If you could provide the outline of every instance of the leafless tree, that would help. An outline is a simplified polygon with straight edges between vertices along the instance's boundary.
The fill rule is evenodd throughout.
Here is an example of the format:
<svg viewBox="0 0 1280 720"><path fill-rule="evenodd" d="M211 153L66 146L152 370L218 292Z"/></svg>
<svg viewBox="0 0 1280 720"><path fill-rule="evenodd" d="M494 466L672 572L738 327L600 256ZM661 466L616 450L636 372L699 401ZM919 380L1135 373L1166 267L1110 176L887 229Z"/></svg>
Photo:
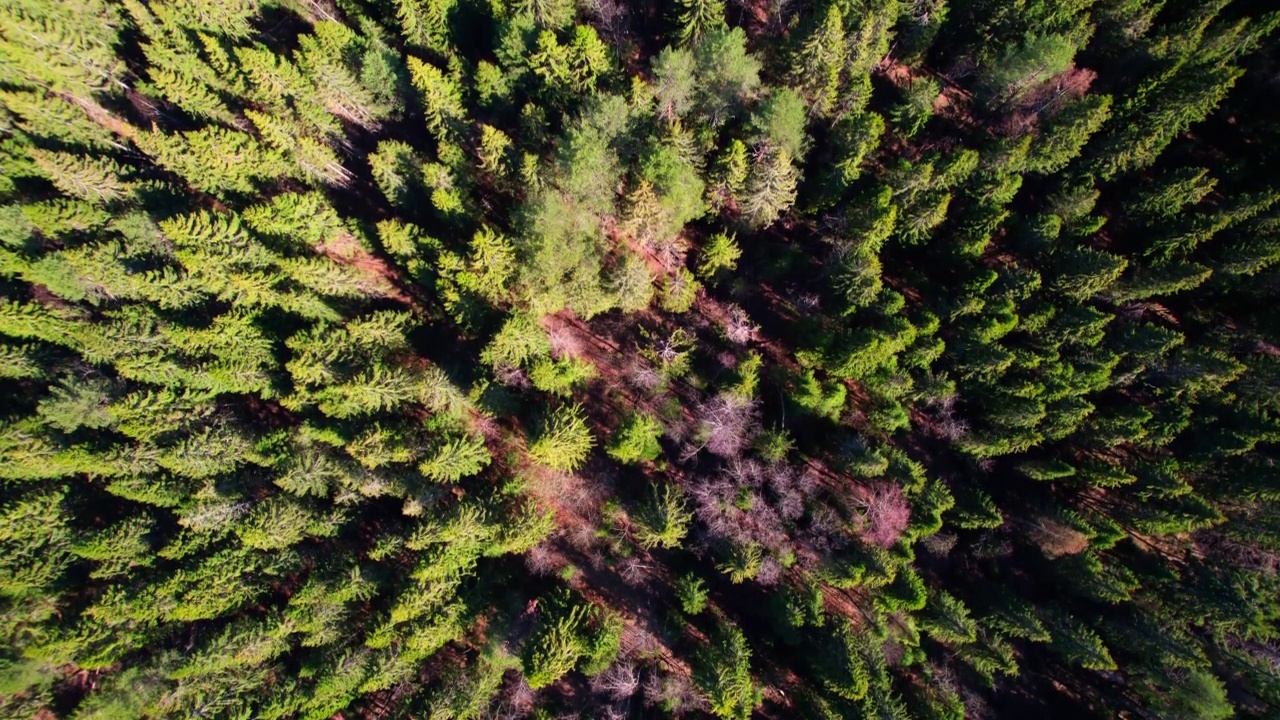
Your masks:
<svg viewBox="0 0 1280 720"><path fill-rule="evenodd" d="M1084 551L1088 546L1088 537L1083 533L1067 525L1048 517L1043 517L1031 523L1028 533L1031 539L1048 558L1055 558L1075 554Z"/></svg>
<svg viewBox="0 0 1280 720"><path fill-rule="evenodd" d="M772 557L766 557L760 566L755 577L755 581L760 584L766 586L771 586L776 584L781 578L783 573L783 569L780 563Z"/></svg>
<svg viewBox="0 0 1280 720"><path fill-rule="evenodd" d="M812 498L818 487L817 475L808 469L798 470L791 465L777 464L769 469L767 485L775 499L775 504L781 516L790 521L798 520L805 512L807 501Z"/></svg>
<svg viewBox="0 0 1280 720"><path fill-rule="evenodd" d="M591 686L594 691L610 697L613 701L618 702L629 699L638 692L641 686L640 672L633 662L620 662L614 664L591 680Z"/></svg>
<svg viewBox="0 0 1280 720"><path fill-rule="evenodd" d="M922 540L922 544L927 551L934 555L942 557L949 555L956 545L958 540L958 536L951 533L937 533L927 537Z"/></svg>
<svg viewBox="0 0 1280 720"><path fill-rule="evenodd" d="M1280 571L1280 553L1276 553L1260 547L1246 543L1218 531L1200 531L1195 534L1196 543L1207 553L1224 558L1233 565L1256 572L1273 575ZM1250 513L1247 507L1237 516L1247 518Z"/></svg>
<svg viewBox="0 0 1280 720"><path fill-rule="evenodd" d="M525 562L529 571L536 575L550 575L560 568L561 562L553 550L545 542L537 545L530 549L526 555Z"/></svg>
<svg viewBox="0 0 1280 720"><path fill-rule="evenodd" d="M740 545L758 543L769 549L781 548L788 538L777 510L763 498L759 490L748 485L735 483L727 473L693 487L690 492L694 500L695 514L706 527L708 534L714 538Z"/></svg>
<svg viewBox="0 0 1280 720"><path fill-rule="evenodd" d="M635 359L627 370L627 380L634 387L640 390L651 391L661 385L663 380L661 372L649 362L639 359Z"/></svg>
<svg viewBox="0 0 1280 720"><path fill-rule="evenodd" d="M651 631L640 625L629 624L624 627L621 643L621 654L628 658L652 658L660 655L665 651L662 643Z"/></svg>
<svg viewBox="0 0 1280 720"><path fill-rule="evenodd" d="M598 540L594 527L588 524L582 524L576 526L570 530L566 537L569 543L576 549L584 552L588 552L594 550Z"/></svg>
<svg viewBox="0 0 1280 720"><path fill-rule="evenodd" d="M514 389L526 389L530 386L530 382L524 371L518 367L504 364L494 369L494 376L501 384Z"/></svg>
<svg viewBox="0 0 1280 720"><path fill-rule="evenodd" d="M819 295L815 293L800 293L795 296L795 303L797 308L803 312L808 313L815 313L819 311L821 306L821 299Z"/></svg>
<svg viewBox="0 0 1280 720"><path fill-rule="evenodd" d="M731 342L741 345L747 343L758 329L745 310L736 304L727 306L727 315L725 319L724 330L725 337Z"/></svg>
<svg viewBox="0 0 1280 720"><path fill-rule="evenodd" d="M488 708L483 717L487 720L517 720L530 714L537 702L538 692L529 687L523 676L518 676L513 680L507 680L499 699Z"/></svg>
<svg viewBox="0 0 1280 720"><path fill-rule="evenodd" d="M862 512L859 534L866 541L886 548L894 545L907 529L910 518L910 505L900 486L892 483L881 483L871 489L859 504Z"/></svg>
<svg viewBox="0 0 1280 720"><path fill-rule="evenodd" d="M724 475L736 486L740 487L761 488L765 483L767 474L766 469L762 463L754 459L732 458L726 467Z"/></svg>
<svg viewBox="0 0 1280 720"><path fill-rule="evenodd" d="M625 34L629 12L627 5L616 0L589 0L587 6L592 14L597 20L600 26L608 35L616 40Z"/></svg>
<svg viewBox="0 0 1280 720"><path fill-rule="evenodd" d="M969 434L970 427L966 421L958 417L950 410L939 412L938 420L935 425L937 435L942 438L953 441L959 440L965 437Z"/></svg>
<svg viewBox="0 0 1280 720"><path fill-rule="evenodd" d="M686 450L683 458L690 459L703 449L721 457L729 458L738 456L756 434L759 411L757 403L744 401L728 393L722 393L698 405L695 411L699 424L698 440L701 444Z"/></svg>
<svg viewBox="0 0 1280 720"><path fill-rule="evenodd" d="M797 491L789 491L779 495L778 502L778 509L782 517L790 521L795 521L802 517L805 511L805 501L803 495Z"/></svg>
<svg viewBox="0 0 1280 720"><path fill-rule="evenodd" d="M675 673L661 674L655 672L647 675L643 684L644 694L644 703L649 706L662 704L675 710L691 711L706 708L705 699L698 693L687 676Z"/></svg>
<svg viewBox="0 0 1280 720"><path fill-rule="evenodd" d="M964 717L976 720L985 720L992 717L991 707L978 691L968 686L963 686L959 692L960 698L964 706Z"/></svg>
<svg viewBox="0 0 1280 720"><path fill-rule="evenodd" d="M973 546L971 553L976 559L992 559L1010 556L1013 552L1013 543L1008 534L993 532L989 532L980 536Z"/></svg>
<svg viewBox="0 0 1280 720"><path fill-rule="evenodd" d="M596 708L597 716L602 720L627 720L628 714L626 706L620 706L615 704Z"/></svg>
<svg viewBox="0 0 1280 720"><path fill-rule="evenodd" d="M619 569L619 574L622 580L629 585L634 586L640 586L645 580L651 567L644 559L636 557L631 557L621 561Z"/></svg>
<svg viewBox="0 0 1280 720"><path fill-rule="evenodd" d="M954 670L951 666L932 662L928 664L928 670L934 684L942 689L953 692L958 692L961 684Z"/></svg>
<svg viewBox="0 0 1280 720"><path fill-rule="evenodd" d="M669 272L684 267L688 250L688 244L682 236L678 235L674 237L654 238L645 244L658 260L661 265ZM680 288L686 280L682 274L676 274L671 279L673 286L673 294L678 294Z"/></svg>

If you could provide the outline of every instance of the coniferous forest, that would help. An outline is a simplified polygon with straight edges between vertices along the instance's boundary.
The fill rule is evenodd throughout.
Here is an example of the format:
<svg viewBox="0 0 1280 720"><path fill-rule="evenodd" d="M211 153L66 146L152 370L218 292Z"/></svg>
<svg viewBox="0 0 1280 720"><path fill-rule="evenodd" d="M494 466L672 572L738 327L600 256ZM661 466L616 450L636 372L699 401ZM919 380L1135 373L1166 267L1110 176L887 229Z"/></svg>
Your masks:
<svg viewBox="0 0 1280 720"><path fill-rule="evenodd" d="M1267 720L1280 715L1280 12L1256 0L0 0L0 716L38 720L228 719L617 720L650 718Z"/></svg>

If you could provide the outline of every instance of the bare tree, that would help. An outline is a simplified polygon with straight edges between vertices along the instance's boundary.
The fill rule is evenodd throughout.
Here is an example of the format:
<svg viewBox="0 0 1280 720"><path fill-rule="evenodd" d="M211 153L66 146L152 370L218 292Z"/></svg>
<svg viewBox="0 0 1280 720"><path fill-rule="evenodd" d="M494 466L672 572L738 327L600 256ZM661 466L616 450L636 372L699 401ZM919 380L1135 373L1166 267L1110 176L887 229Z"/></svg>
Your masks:
<svg viewBox="0 0 1280 720"><path fill-rule="evenodd" d="M746 402L728 393L722 393L698 405L695 412L699 425L697 437L699 445L686 450L684 459L692 459L700 450L705 449L715 455L727 458L735 457L741 453L755 435L758 425L758 406L756 402Z"/></svg>
<svg viewBox="0 0 1280 720"><path fill-rule="evenodd" d="M760 566L755 577L755 581L760 584L766 586L771 586L776 584L781 578L783 573L783 569L780 563L772 557L766 557Z"/></svg>
<svg viewBox="0 0 1280 720"><path fill-rule="evenodd" d="M641 686L640 672L633 662L618 662L590 680L593 691L607 696L616 702L629 699L639 691Z"/></svg>
<svg viewBox="0 0 1280 720"><path fill-rule="evenodd" d="M936 533L923 539L922 544L925 549L930 553L937 556L942 557L949 555L956 545L958 540L958 536L952 533Z"/></svg>
<svg viewBox="0 0 1280 720"><path fill-rule="evenodd" d="M504 385L516 389L526 389L531 386L528 377L523 370L518 367L504 364L495 368L494 375L497 380Z"/></svg>
<svg viewBox="0 0 1280 720"><path fill-rule="evenodd" d="M627 720L628 714L626 706L620 706L616 704L602 707L596 709L597 715L601 720Z"/></svg>
<svg viewBox="0 0 1280 720"><path fill-rule="evenodd" d="M629 10L626 4L613 0L589 0L587 6L590 12L597 20L602 30L616 41L625 34L629 15Z"/></svg>
<svg viewBox="0 0 1280 720"><path fill-rule="evenodd" d="M727 307L727 314L724 324L724 334L729 341L740 345L749 342L758 328L744 309L734 304Z"/></svg>
<svg viewBox="0 0 1280 720"><path fill-rule="evenodd" d="M549 575L561 568L561 562L553 550L545 542L537 545L530 549L526 555L525 562L529 571L536 575Z"/></svg>
<svg viewBox="0 0 1280 720"><path fill-rule="evenodd" d="M645 706L661 705L677 711L692 711L706 708L706 701L697 691L688 677L682 674L673 673L661 674L655 672L647 675L643 685Z"/></svg>
<svg viewBox="0 0 1280 720"><path fill-rule="evenodd" d="M910 505L900 486L892 483L881 483L870 490L859 504L862 512L859 534L865 541L887 548L896 543L906 531L910 518Z"/></svg>
<svg viewBox="0 0 1280 720"><path fill-rule="evenodd" d="M663 380L661 372L651 364L643 360L635 359L627 370L627 380L634 387L640 390L650 391L662 384Z"/></svg>
<svg viewBox="0 0 1280 720"><path fill-rule="evenodd" d="M619 568L619 574L622 580L629 585L634 586L640 585L645 581L651 566L641 558L635 557L631 557L622 561Z"/></svg>
<svg viewBox="0 0 1280 720"><path fill-rule="evenodd" d="M1081 532L1056 520L1047 517L1043 517L1032 524L1028 532L1031 539L1041 550L1050 559L1075 554L1084 551L1088 546L1088 536Z"/></svg>

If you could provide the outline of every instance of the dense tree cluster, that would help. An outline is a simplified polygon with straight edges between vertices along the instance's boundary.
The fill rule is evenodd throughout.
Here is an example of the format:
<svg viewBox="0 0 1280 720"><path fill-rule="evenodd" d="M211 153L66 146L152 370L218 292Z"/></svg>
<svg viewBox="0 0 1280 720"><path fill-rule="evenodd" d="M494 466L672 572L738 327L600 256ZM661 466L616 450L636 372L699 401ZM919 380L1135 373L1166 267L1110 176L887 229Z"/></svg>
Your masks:
<svg viewBox="0 0 1280 720"><path fill-rule="evenodd" d="M801 2L472 0L6 0L0 3L0 394L0 716L20 718L724 718L1273 718L1280 710L1280 327L1271 310L1280 299L1280 14L1250 0L805 0Z"/></svg>

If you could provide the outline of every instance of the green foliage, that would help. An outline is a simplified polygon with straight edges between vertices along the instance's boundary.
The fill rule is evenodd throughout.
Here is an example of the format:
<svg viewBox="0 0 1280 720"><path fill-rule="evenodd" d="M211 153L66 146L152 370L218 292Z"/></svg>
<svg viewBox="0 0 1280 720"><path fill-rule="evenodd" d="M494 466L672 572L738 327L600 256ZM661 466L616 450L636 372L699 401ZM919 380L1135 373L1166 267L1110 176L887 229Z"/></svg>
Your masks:
<svg viewBox="0 0 1280 720"><path fill-rule="evenodd" d="M496 368L504 366L521 367L533 360L544 357L550 353L551 349L550 341L545 331L540 328L533 319L525 315L512 315L504 324L499 332L481 354L483 360Z"/></svg>
<svg viewBox="0 0 1280 720"><path fill-rule="evenodd" d="M744 544L735 544L727 548L726 557L716 568L729 577L730 583L739 584L756 578L764 561L764 549L756 541Z"/></svg>
<svg viewBox="0 0 1280 720"><path fill-rule="evenodd" d="M867 1L727 8L721 0L680 0L662 7L562 0L341 2L228 0L25 0L0 6L0 480L0 716L313 718L375 714L392 697L400 714L443 720L572 710L586 718L652 712L746 719L764 702L750 659L765 648L779 712L799 717L960 718L991 691L1021 697L1055 679L1062 716L1259 719L1280 703L1273 672L1276 638L1280 341L1271 318L1280 253L1273 71L1280 17L1259 3ZM665 580L678 606L632 606ZM591 426L616 428L582 477L594 443ZM540 699L531 706L506 671L521 670Z"/></svg>
<svg viewBox="0 0 1280 720"><path fill-rule="evenodd" d="M979 83L985 93L995 102L1008 103L1014 102L1040 84L1069 68L1077 47L1067 38L1059 35L1048 34L1029 38L1020 46L1010 50L983 70Z"/></svg>
<svg viewBox="0 0 1280 720"><path fill-rule="evenodd" d="M727 720L747 720L763 699L763 693L756 685L750 674L750 663L751 651L741 630L720 619L710 645L702 651L695 669L695 680L708 698L712 715Z"/></svg>
<svg viewBox="0 0 1280 720"><path fill-rule="evenodd" d="M937 81L927 78L913 81L904 91L902 101L893 108L890 115L896 130L905 137L912 138L923 129L933 114L934 104L940 93L941 89Z"/></svg>
<svg viewBox="0 0 1280 720"><path fill-rule="evenodd" d="M839 4L831 3L811 17L806 35L797 44L791 64L792 77L803 90L815 112L822 115L828 112L837 104L841 76L847 53L844 29L844 15Z"/></svg>
<svg viewBox="0 0 1280 720"><path fill-rule="evenodd" d="M461 93L455 81L434 65L409 57L406 62L412 84L421 94L427 126L435 136L442 138L448 136L456 130L455 125L465 114L462 104Z"/></svg>
<svg viewBox="0 0 1280 720"><path fill-rule="evenodd" d="M689 311L693 304L701 287L691 272L684 268L680 268L673 274L663 279L660 298L660 304L664 310L674 313L683 313Z"/></svg>
<svg viewBox="0 0 1280 720"><path fill-rule="evenodd" d="M805 128L807 116L803 100L798 94L787 88L775 89L759 102L752 115L751 122L757 146L783 148L792 158L802 158L806 148L806 137Z"/></svg>
<svg viewBox="0 0 1280 720"><path fill-rule="evenodd" d="M582 465L595 442L587 425L580 406L576 405L563 405L548 414L542 423L536 437L529 447L529 455L537 462L551 469L572 472Z"/></svg>
<svg viewBox="0 0 1280 720"><path fill-rule="evenodd" d="M740 206L744 218L752 228L761 228L773 223L795 200L799 175L792 162L793 156L784 146L766 150L764 159L754 165L748 175Z"/></svg>
<svg viewBox="0 0 1280 720"><path fill-rule="evenodd" d="M1109 116L1112 100L1110 95L1089 95L1067 105L1051 117L1042 129L1040 137L1033 142L1027 160L1027 169L1032 172L1047 174L1061 170L1077 157L1091 135L1097 132Z"/></svg>
<svg viewBox="0 0 1280 720"><path fill-rule="evenodd" d="M936 640L951 645L961 645L973 642L976 638L977 626L963 603L954 597L941 590L931 596L924 612L919 619L920 628Z"/></svg>
<svg viewBox="0 0 1280 720"><path fill-rule="evenodd" d="M1173 720L1200 718L1208 720L1224 720L1234 715L1235 711L1228 698L1226 689L1221 681L1211 673L1204 670L1195 669L1180 673L1171 673L1168 689L1154 694L1149 706L1163 717Z"/></svg>
<svg viewBox="0 0 1280 720"><path fill-rule="evenodd" d="M813 369L805 369L792 378L787 397L800 411L833 421L838 421L846 403L847 387L841 382L830 380L823 382L818 380Z"/></svg>
<svg viewBox="0 0 1280 720"><path fill-rule="evenodd" d="M710 33L724 28L724 4L719 0L679 0L676 6L676 21L679 38L683 44L698 44Z"/></svg>
<svg viewBox="0 0 1280 720"><path fill-rule="evenodd" d="M410 146L398 140L384 140L379 143L376 150L367 156L374 179L382 193L394 205L406 205L412 201L413 191L422 173L421 163Z"/></svg>
<svg viewBox="0 0 1280 720"><path fill-rule="evenodd" d="M546 617L540 623L533 637L526 643L522 658L522 665L525 677L531 688L538 689L550 684L577 666L587 675L597 674L612 664L617 655L622 627L620 618L592 605L576 603L564 592L544 599Z"/></svg>
<svg viewBox="0 0 1280 720"><path fill-rule="evenodd" d="M678 577L675 582L674 589L682 610L689 615L698 615L707 607L708 593L705 584L701 578L692 574L685 574Z"/></svg>
<svg viewBox="0 0 1280 720"><path fill-rule="evenodd" d="M785 429L762 431L756 438L754 442L755 449L764 461L772 464L782 462L791 451L795 449L795 441L790 432Z"/></svg>
<svg viewBox="0 0 1280 720"><path fill-rule="evenodd" d="M703 247L700 253L699 265L697 269L698 275L707 281L711 281L724 271L732 271L736 269L737 263L741 256L741 250L734 236L726 233L717 233L711 237Z"/></svg>
<svg viewBox="0 0 1280 720"><path fill-rule="evenodd" d="M636 537L639 543L647 549L659 548L672 549L678 547L686 534L693 517L692 513L688 508L684 495L677 487L668 484L659 489L655 486L648 501L634 516Z"/></svg>
<svg viewBox="0 0 1280 720"><path fill-rule="evenodd" d="M658 441L664 431L661 421L657 418L641 412L633 412L627 416L607 445L606 450L609 456L623 463L631 464L654 461L662 454L662 448Z"/></svg>
<svg viewBox="0 0 1280 720"><path fill-rule="evenodd" d="M573 605L563 617L551 618L540 627L540 632L530 641L523 660L524 675L531 688L536 689L546 686L571 670L585 652L584 643L581 634L590 610L587 605Z"/></svg>
<svg viewBox="0 0 1280 720"><path fill-rule="evenodd" d="M1052 631L1052 646L1070 663L1092 670L1113 670L1117 667L1109 651L1098 634L1090 627L1073 618L1065 617L1057 621Z"/></svg>
<svg viewBox="0 0 1280 720"><path fill-rule="evenodd" d="M729 114L737 109L759 86L760 62L746 51L746 35L740 27L727 28L720 24L704 31L704 35L694 48L696 75L696 105L699 115L715 127L728 120ZM713 0L689 0L700 8L723 7Z"/></svg>
<svg viewBox="0 0 1280 720"><path fill-rule="evenodd" d="M569 396L575 388L579 388L596 375L595 366L589 361L580 358L566 357L554 361L546 357L537 359L529 372L530 382L540 390L564 397Z"/></svg>
<svg viewBox="0 0 1280 720"><path fill-rule="evenodd" d="M745 403L749 403L755 399L759 384L760 372L763 362L762 356L755 352L749 352L737 365L734 370L734 381L726 389L727 393Z"/></svg>
<svg viewBox="0 0 1280 720"><path fill-rule="evenodd" d="M425 477L438 482L457 482L462 478L472 476L480 472L492 459L481 437L464 436L440 444L431 455L419 465L419 470Z"/></svg>
<svg viewBox="0 0 1280 720"><path fill-rule="evenodd" d="M566 45L561 45L555 33L546 29L538 34L533 54L528 58L529 68L545 85L550 93L563 96L586 91L593 87L599 77L610 71L611 57L608 49L591 26L577 25L574 29L572 40Z"/></svg>

